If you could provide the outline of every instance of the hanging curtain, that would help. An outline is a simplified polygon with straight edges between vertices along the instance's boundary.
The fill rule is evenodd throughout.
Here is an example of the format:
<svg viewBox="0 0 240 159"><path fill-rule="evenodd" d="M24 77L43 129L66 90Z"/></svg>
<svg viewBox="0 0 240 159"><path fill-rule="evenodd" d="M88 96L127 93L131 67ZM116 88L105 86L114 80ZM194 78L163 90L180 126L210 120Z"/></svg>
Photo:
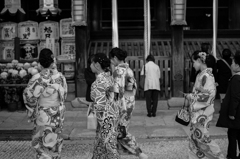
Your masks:
<svg viewBox="0 0 240 159"><path fill-rule="evenodd" d="M119 47L119 43L118 30L118 17L117 4L117 0L112 0L112 44L113 48L115 47Z"/></svg>
<svg viewBox="0 0 240 159"><path fill-rule="evenodd" d="M150 53L151 41L151 22L150 7L150 0L144 0L144 61Z"/></svg>

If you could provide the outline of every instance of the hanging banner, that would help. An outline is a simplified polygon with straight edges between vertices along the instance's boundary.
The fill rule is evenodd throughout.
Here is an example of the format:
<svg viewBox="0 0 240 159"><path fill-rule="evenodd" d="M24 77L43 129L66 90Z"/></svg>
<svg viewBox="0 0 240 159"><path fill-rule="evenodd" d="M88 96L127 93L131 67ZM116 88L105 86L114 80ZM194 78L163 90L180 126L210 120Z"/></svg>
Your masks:
<svg viewBox="0 0 240 159"><path fill-rule="evenodd" d="M24 14L26 14L25 12L21 7L21 0L5 0L5 7L1 12L1 14L5 13L7 10L12 14L16 14L16 13L18 10Z"/></svg>
<svg viewBox="0 0 240 159"><path fill-rule="evenodd" d="M72 22L73 26L87 26L87 0L72 0Z"/></svg>

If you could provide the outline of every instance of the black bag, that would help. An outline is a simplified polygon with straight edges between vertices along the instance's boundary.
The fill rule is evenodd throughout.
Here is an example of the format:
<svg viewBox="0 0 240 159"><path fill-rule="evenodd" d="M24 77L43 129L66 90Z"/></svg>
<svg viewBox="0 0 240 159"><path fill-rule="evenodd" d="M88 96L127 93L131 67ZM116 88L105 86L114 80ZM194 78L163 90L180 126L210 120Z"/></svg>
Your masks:
<svg viewBox="0 0 240 159"><path fill-rule="evenodd" d="M184 104L180 110L178 112L175 118L175 120L176 122L185 126L188 126L190 122L190 113L186 105L186 100L187 100L185 97Z"/></svg>
<svg viewBox="0 0 240 159"><path fill-rule="evenodd" d="M117 139L121 139L125 138L127 134L126 129L126 127L121 125L119 125L118 128L118 134Z"/></svg>

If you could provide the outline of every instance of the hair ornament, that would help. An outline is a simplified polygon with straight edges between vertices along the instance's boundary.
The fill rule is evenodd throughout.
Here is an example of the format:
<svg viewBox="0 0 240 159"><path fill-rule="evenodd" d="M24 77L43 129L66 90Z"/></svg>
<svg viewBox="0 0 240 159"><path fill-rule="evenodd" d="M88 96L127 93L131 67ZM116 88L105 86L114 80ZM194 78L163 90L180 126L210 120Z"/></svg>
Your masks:
<svg viewBox="0 0 240 159"><path fill-rule="evenodd" d="M204 64L206 62L206 58L207 56L206 52L199 52L198 54L200 58L200 59Z"/></svg>

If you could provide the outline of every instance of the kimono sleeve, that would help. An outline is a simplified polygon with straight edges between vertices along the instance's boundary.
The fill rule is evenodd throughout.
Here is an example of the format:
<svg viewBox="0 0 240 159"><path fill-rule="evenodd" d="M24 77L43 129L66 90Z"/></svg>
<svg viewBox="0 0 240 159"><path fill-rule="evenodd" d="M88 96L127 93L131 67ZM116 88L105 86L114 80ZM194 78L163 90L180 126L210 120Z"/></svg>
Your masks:
<svg viewBox="0 0 240 159"><path fill-rule="evenodd" d="M107 105L106 99L107 101L106 94L106 90L105 85L103 81L100 81L93 83L91 91L91 97L93 101L93 107L96 112L106 111L106 103Z"/></svg>
<svg viewBox="0 0 240 159"><path fill-rule="evenodd" d="M194 110L198 110L203 108L206 107L210 106L214 101L216 91L214 78L208 75L204 75L201 80L201 84L199 88L195 88L195 93L192 93L190 97L193 102L192 107Z"/></svg>

